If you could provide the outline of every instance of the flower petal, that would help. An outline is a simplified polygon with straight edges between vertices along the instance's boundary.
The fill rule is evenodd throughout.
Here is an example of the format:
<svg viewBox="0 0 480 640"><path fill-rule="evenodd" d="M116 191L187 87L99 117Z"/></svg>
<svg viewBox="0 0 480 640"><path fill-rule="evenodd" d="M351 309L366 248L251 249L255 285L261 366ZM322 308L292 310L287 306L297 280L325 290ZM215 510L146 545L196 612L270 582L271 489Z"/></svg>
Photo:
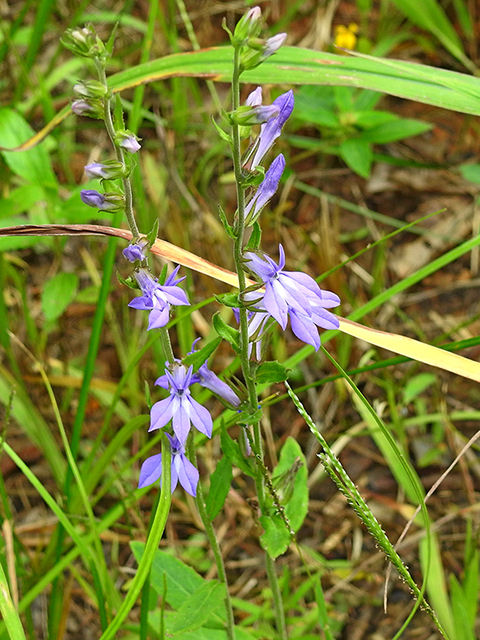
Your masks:
<svg viewBox="0 0 480 640"><path fill-rule="evenodd" d="M174 398L171 394L169 397L154 404L152 407L150 415L151 417L151 424L149 430L150 431L162 428L172 419L174 406Z"/></svg>
<svg viewBox="0 0 480 640"><path fill-rule="evenodd" d="M292 309L290 313L291 326L293 333L302 341L313 346L318 352L321 342L317 327L312 320L302 314L298 314Z"/></svg>
<svg viewBox="0 0 480 640"><path fill-rule="evenodd" d="M146 459L142 465L139 477L138 488L142 488L151 485L159 479L162 473L162 453L154 455Z"/></svg>
<svg viewBox="0 0 480 640"><path fill-rule="evenodd" d="M199 473L196 468L184 454L180 454L175 457L176 468L181 486L191 495L195 497L198 483L199 481Z"/></svg>
<svg viewBox="0 0 480 640"><path fill-rule="evenodd" d="M188 396L187 403L190 419L194 426L203 434L210 438L212 437L213 423L212 418L208 410L191 397Z"/></svg>

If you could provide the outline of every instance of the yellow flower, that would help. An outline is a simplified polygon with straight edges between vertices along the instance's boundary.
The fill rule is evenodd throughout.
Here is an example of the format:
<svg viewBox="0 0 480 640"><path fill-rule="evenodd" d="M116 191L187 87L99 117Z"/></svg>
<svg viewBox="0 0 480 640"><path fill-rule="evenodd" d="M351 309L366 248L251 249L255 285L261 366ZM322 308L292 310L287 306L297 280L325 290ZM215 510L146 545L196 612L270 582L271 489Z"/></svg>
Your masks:
<svg viewBox="0 0 480 640"><path fill-rule="evenodd" d="M345 49L354 50L356 46L357 40L357 34L359 30L358 25L354 23L350 23L347 27L343 25L337 25L334 30L335 35L334 40L334 45L341 48Z"/></svg>

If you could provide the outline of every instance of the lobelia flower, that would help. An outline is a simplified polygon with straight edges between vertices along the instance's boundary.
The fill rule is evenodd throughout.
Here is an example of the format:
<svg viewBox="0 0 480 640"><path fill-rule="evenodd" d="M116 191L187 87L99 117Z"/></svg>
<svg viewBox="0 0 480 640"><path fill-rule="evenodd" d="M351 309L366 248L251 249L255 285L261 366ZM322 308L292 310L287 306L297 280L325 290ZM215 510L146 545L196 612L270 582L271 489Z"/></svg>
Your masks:
<svg viewBox="0 0 480 640"><path fill-rule="evenodd" d="M195 466L189 461L185 454L185 446L180 442L176 436L172 436L167 433L166 435L170 442L172 459L171 462L171 488L172 494L175 489L179 480L182 487L191 495L195 497L199 478L199 473ZM147 458L142 465L140 473L138 487L142 488L150 485L157 481L162 476L162 453Z"/></svg>
<svg viewBox="0 0 480 640"><path fill-rule="evenodd" d="M255 356L257 361L261 360L262 341L264 332L268 321L272 316L268 313L263 304L263 295L259 292L248 292L244 294L243 298L248 308L248 330L249 346L248 355L251 357L253 346L255 346ZM240 324L240 318L239 309L234 308L233 310L237 323Z"/></svg>
<svg viewBox="0 0 480 640"><path fill-rule="evenodd" d="M257 139L251 164L252 170L261 163L265 155L280 135L283 127L293 110L294 104L294 97L291 90L281 95L271 104L278 107L279 111L278 115L272 118L262 125L260 133Z"/></svg>
<svg viewBox="0 0 480 640"><path fill-rule="evenodd" d="M250 225L254 223L267 203L273 196L277 190L279 182L285 167L285 159L283 154L279 154L272 163L266 173L264 179L258 188L256 192L245 208L245 216L246 224Z"/></svg>
<svg viewBox="0 0 480 640"><path fill-rule="evenodd" d="M71 107L73 113L80 116L85 116L100 119L104 118L104 109L101 101L94 99L85 99L81 98L73 101Z"/></svg>
<svg viewBox="0 0 480 640"><path fill-rule="evenodd" d="M203 363L192 377L192 383L197 382L202 386L208 389L223 399L231 405L236 408L240 405L240 399L233 389L225 382L219 378L216 374L209 369L207 363Z"/></svg>
<svg viewBox="0 0 480 640"><path fill-rule="evenodd" d="M108 212L115 212L124 208L124 198L121 194L113 193L107 193L103 194L95 190L87 190L85 189L80 191L80 197L83 203L89 206Z"/></svg>
<svg viewBox="0 0 480 640"><path fill-rule="evenodd" d="M139 144L137 136L130 131L126 130L122 131L117 131L115 135L115 143L130 153L135 153L139 151L142 146Z"/></svg>
<svg viewBox="0 0 480 640"><path fill-rule="evenodd" d="M285 257L283 246L279 245L280 260L278 264L265 254L260 255L252 252L245 252L244 257L244 266L264 282L265 292L261 304L266 311L285 329L290 315L292 332L301 340L314 346L317 351L321 343L316 326L326 329L335 329L339 328L339 322L335 315L325 309L340 305L340 298L335 294L328 291L322 291L313 278L304 273L284 271Z"/></svg>
<svg viewBox="0 0 480 640"><path fill-rule="evenodd" d="M249 94L245 102L245 105L253 107L262 105L262 87L260 86L253 91Z"/></svg>
<svg viewBox="0 0 480 640"><path fill-rule="evenodd" d="M186 293L177 285L186 278L175 279L180 267L178 266L166 280L164 285L160 285L158 282L147 269L140 268L134 272L134 276L141 290L143 295L136 298L131 301L128 306L137 309L150 311L149 319L148 330L165 326L169 320L170 305L180 306L189 304Z"/></svg>
<svg viewBox="0 0 480 640"><path fill-rule="evenodd" d="M177 361L173 363L166 363L165 374L157 379L155 384L171 392L169 397L154 404L151 410L151 424L149 431L164 428L172 419L172 424L175 435L180 443L185 443L192 424L205 435L210 438L212 434L213 424L211 416L207 409L192 398L189 387L194 383L192 365L188 369L181 363Z"/></svg>
<svg viewBox="0 0 480 640"><path fill-rule="evenodd" d="M121 178L125 176L125 167L122 162L114 161L107 161L104 163L100 163L96 162L88 164L84 168L85 173L89 179L113 180Z"/></svg>
<svg viewBox="0 0 480 640"><path fill-rule="evenodd" d="M131 242L122 252L123 256L130 262L133 263L137 261L144 262L147 258L146 251L149 246L149 242L146 237L142 237L136 242Z"/></svg>

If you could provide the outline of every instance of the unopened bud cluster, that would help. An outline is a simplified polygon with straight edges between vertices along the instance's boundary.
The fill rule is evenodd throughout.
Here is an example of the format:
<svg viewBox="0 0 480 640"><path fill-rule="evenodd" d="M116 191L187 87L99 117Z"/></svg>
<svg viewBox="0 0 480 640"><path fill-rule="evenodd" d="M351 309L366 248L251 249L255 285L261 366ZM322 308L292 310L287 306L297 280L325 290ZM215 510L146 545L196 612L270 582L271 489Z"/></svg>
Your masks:
<svg viewBox="0 0 480 640"><path fill-rule="evenodd" d="M247 12L240 20L237 24L233 34L229 32L232 45L236 48L240 48L240 67L241 71L255 68L276 52L284 44L286 37L286 33L281 33L267 39L263 39L259 38L262 27L262 22L261 11L259 7L254 7Z"/></svg>

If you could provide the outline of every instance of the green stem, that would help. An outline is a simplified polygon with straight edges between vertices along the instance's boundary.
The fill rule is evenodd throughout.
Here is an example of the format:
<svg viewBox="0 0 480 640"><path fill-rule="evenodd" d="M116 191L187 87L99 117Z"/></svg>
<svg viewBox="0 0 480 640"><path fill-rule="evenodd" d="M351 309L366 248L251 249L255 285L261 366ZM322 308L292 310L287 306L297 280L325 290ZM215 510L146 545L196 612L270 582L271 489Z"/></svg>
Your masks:
<svg viewBox="0 0 480 640"><path fill-rule="evenodd" d="M140 235L133 210L133 197L131 184L129 176L122 178L125 201L125 213L127 221L133 236L133 240L136 240ZM104 103L104 124L115 151L116 157L118 161L125 165L125 157L122 148L117 145L115 141L115 134L116 132L112 116L112 111L111 107L113 98L105 98ZM109 92L108 82L106 77L105 68L99 60L95 58L95 64L100 82L104 85L105 89Z"/></svg>
<svg viewBox="0 0 480 640"><path fill-rule="evenodd" d="M232 150L237 196L237 218L235 226L234 258L239 286L239 296L241 301L246 288L246 279L242 263L242 257L245 228L245 198L244 177L241 164L241 150L240 129L238 125L232 124ZM247 309L241 305L239 310L240 322L240 359L243 373L248 392L249 401L251 410L255 411L258 406L258 399L255 381L255 372L251 364L249 356L248 321ZM266 552L266 569L273 596L276 624L280 640L287 640L287 632L283 605L274 562ZM263 476L264 456L260 420L253 423L253 443L256 455L262 463L256 462L255 482L261 512L265 515L266 499L265 481ZM240 73L239 48L235 46L232 83L232 106L234 111L240 106Z"/></svg>
<svg viewBox="0 0 480 640"><path fill-rule="evenodd" d="M117 614L99 640L110 640L115 637L116 633L124 620L134 605L148 576L166 524L171 502L171 450L169 442L166 436L162 434L162 485L160 497L152 525L137 572L131 584L128 592Z"/></svg>
<svg viewBox="0 0 480 640"><path fill-rule="evenodd" d="M283 603L280 589L276 572L275 563L266 551L265 555L267 576L272 590L272 595L274 603L275 616L278 632L281 640L288 640Z"/></svg>
<svg viewBox="0 0 480 640"><path fill-rule="evenodd" d="M219 579L225 586L225 605L227 617L226 628L227 636L229 640L235 640L234 619L233 610L229 592L227 579L224 562L214 528L206 512L205 502L201 483L199 482L197 488L196 502L215 560ZM188 456L194 465L198 468L195 446L192 434L190 434L188 442Z"/></svg>

